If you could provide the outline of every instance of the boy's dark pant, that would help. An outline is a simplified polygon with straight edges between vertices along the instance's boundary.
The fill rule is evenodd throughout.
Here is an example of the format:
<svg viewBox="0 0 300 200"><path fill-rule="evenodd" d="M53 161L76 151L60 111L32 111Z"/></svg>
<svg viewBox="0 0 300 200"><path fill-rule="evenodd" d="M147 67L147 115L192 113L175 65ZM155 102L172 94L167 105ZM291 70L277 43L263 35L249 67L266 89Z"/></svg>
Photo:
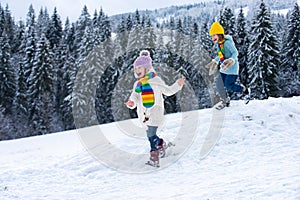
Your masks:
<svg viewBox="0 0 300 200"><path fill-rule="evenodd" d="M227 91L242 93L243 91L243 87L235 83L238 76L236 75L228 75L220 72L218 77L217 78L216 83L216 87L220 96L222 99L226 99L228 96L228 95L225 89L226 87Z"/></svg>
<svg viewBox="0 0 300 200"><path fill-rule="evenodd" d="M148 126L147 135L148 139L150 143L151 150L158 150L157 147L157 146L160 142L161 139L156 135L156 134L158 127L156 126Z"/></svg>

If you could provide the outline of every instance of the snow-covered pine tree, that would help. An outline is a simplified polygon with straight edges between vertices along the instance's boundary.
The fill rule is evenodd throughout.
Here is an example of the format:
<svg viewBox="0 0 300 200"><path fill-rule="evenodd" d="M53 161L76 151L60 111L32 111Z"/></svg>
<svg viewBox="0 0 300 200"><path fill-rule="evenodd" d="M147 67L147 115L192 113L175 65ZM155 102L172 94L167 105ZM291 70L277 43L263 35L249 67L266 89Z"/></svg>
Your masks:
<svg viewBox="0 0 300 200"><path fill-rule="evenodd" d="M142 35L144 43L144 48L154 48L155 46L156 39L156 35L152 24L150 18L146 18L144 15L143 19L145 20L145 24L143 28L142 29Z"/></svg>
<svg viewBox="0 0 300 200"><path fill-rule="evenodd" d="M274 29L278 31L276 31L277 35L279 44L279 49L281 50L283 49L283 45L285 42L286 34L285 34L287 27L287 23L288 13L287 15L277 14L278 15L273 14L273 19Z"/></svg>
<svg viewBox="0 0 300 200"><path fill-rule="evenodd" d="M109 72L109 74L102 76L99 84L97 97L96 104L97 109L98 117L100 122L108 122L111 120L110 116L112 115L114 121L118 121L128 119L130 118L130 112L122 102L124 102L128 99L130 94L132 90L132 87L135 81L136 81L134 76L132 64L130 59L127 59L127 53L122 52L124 53L114 59L113 63L110 64L105 72ZM109 106L100 106L104 104ZM109 112L110 112L110 115L105 114ZM105 119L99 119L104 117Z"/></svg>
<svg viewBox="0 0 300 200"><path fill-rule="evenodd" d="M168 66L172 68L167 69L169 70L163 73L165 74L164 80L168 85L173 84L175 80L183 75L185 70L184 69L188 61L188 59L185 55L189 54L190 46L191 44L189 40L188 33L186 37L184 33L183 22L181 18L179 18L176 22L176 28L174 31L174 41L171 40L173 32L172 30L169 32L172 34L168 36L170 37L169 42L170 46L168 48L169 52L169 56L167 62ZM171 113L178 112L180 108L176 95L171 95L173 96L165 97L165 109L167 113ZM186 53L185 49L187 49Z"/></svg>
<svg viewBox="0 0 300 200"><path fill-rule="evenodd" d="M140 22L140 16L138 10L136 10L135 15L133 18L133 25L131 30L129 34L129 36L127 48L126 52L133 51L133 50L143 48L144 45L142 35L142 30Z"/></svg>
<svg viewBox="0 0 300 200"><path fill-rule="evenodd" d="M65 38L60 39L60 45L59 43L57 47L56 44L54 49L50 48L53 53L54 57L52 62L53 64L53 76L54 74L53 81L53 85L55 96L55 112L58 114L55 120L59 121L56 123L58 124L63 121L63 117L62 108L65 96L65 88L67 84L67 82L64 78L64 73L68 73L64 68L65 62L66 64L67 54L71 52L69 52L67 45L65 42ZM61 130L56 130L59 131Z"/></svg>
<svg viewBox="0 0 300 200"><path fill-rule="evenodd" d="M34 9L32 5L32 3L29 7L26 20L26 28L28 29L32 29L36 28L35 13Z"/></svg>
<svg viewBox="0 0 300 200"><path fill-rule="evenodd" d="M188 62L192 54L192 52L194 48L194 42L197 37L198 37L199 33L199 28L197 23L190 18L188 18L183 21L187 24L183 24L186 30L184 34L183 33L184 39L184 46L182 46L183 50L183 54L180 56L183 56L186 62Z"/></svg>
<svg viewBox="0 0 300 200"><path fill-rule="evenodd" d="M63 127L66 131L67 130L75 128L73 116L72 111L72 95L75 77L76 77L77 69L75 65L74 48L75 29L74 24L71 25L68 18L67 18L65 23L62 40L61 39L61 44L64 48L63 49L62 59L64 60L62 68L62 82L61 93L62 103L60 106L60 110L62 118Z"/></svg>
<svg viewBox="0 0 300 200"><path fill-rule="evenodd" d="M59 128L60 127L59 122L61 122L61 111L60 107L63 101L62 92L62 86L63 66L65 61L63 57L64 57L65 50L66 46L65 44L61 42L63 34L62 21L61 23L60 17L57 11L56 6L53 11L53 13L51 17L48 21L48 25L46 28L46 32L45 36L49 42L50 47L49 51L53 54L52 58L53 74L53 83L54 103L55 113L57 113L57 117L52 119L52 122L56 120L57 128L59 129L54 130L56 127L51 128L51 130L56 131L60 131Z"/></svg>
<svg viewBox="0 0 300 200"><path fill-rule="evenodd" d="M8 40L8 42L11 48L11 53L15 53L16 47L16 45L14 43L14 39L15 35L14 32L15 28L15 24L13 18L9 9L9 8L7 4L6 7L4 11L5 23L5 25L4 29L6 33Z"/></svg>
<svg viewBox="0 0 300 200"><path fill-rule="evenodd" d="M16 133L13 133L11 129L11 125L12 123L10 119L3 113L5 113L5 109L0 105L0 122L1 120L0 127L0 141L2 140L6 140L15 139L16 137Z"/></svg>
<svg viewBox="0 0 300 200"><path fill-rule="evenodd" d="M206 71L208 71L204 67L207 63L211 61L212 57L211 59L209 51L212 48L212 44L211 40L208 36L208 30L204 27L207 27L206 23L204 23L205 25L200 29L198 34L193 37L193 43L192 54L189 60L192 65L203 75L207 73Z"/></svg>
<svg viewBox="0 0 300 200"><path fill-rule="evenodd" d="M5 28L5 14L3 9L0 3L0 31L1 35L4 30Z"/></svg>
<svg viewBox="0 0 300 200"><path fill-rule="evenodd" d="M195 18L191 24L191 33L192 37L194 40L198 39L199 41L200 30L199 25L196 21Z"/></svg>
<svg viewBox="0 0 300 200"><path fill-rule="evenodd" d="M102 16L104 17L98 19L99 23L102 24L101 27L102 32L101 33L102 39L101 41L103 44L105 55L104 54L105 58L104 61L106 62L102 63L106 66L111 64L112 63L115 56L115 47L112 38L112 31L111 22L108 16L103 13L102 8L99 15L99 17Z"/></svg>
<svg viewBox="0 0 300 200"><path fill-rule="evenodd" d="M234 37L236 42L235 44L237 49L239 53L238 57L239 63L239 77L241 82L246 85L249 83L248 76L249 78L247 67L247 50L249 45L248 32L246 19L244 15L243 8L241 7L239 11L239 12L236 23L236 29L235 27L236 33Z"/></svg>
<svg viewBox="0 0 300 200"><path fill-rule="evenodd" d="M135 15L133 17L133 26L137 27L141 27L141 17L139 12L138 9L135 11Z"/></svg>
<svg viewBox="0 0 300 200"><path fill-rule="evenodd" d="M8 39L5 29L0 37L0 91L0 105L5 109L5 113L10 114L13 112L15 95L16 95L16 74L14 69L12 65L11 64L11 48L9 44L9 37Z"/></svg>
<svg viewBox="0 0 300 200"><path fill-rule="evenodd" d="M75 23L70 24L69 18L67 17L65 24L63 33L64 37L64 42L67 46L67 47L70 52L70 53L74 54L75 57L76 44L75 46Z"/></svg>
<svg viewBox="0 0 300 200"><path fill-rule="evenodd" d="M126 21L126 28L129 33L132 29L133 27L133 22L132 18L130 14L128 14Z"/></svg>
<svg viewBox="0 0 300 200"><path fill-rule="evenodd" d="M175 23L175 19L172 17L170 17L170 20L166 27L168 28L166 32L168 34L166 34L168 39L167 42L166 46L169 52L174 52L175 47L173 46L175 46L174 41L175 40L174 37L175 34L174 34L176 27Z"/></svg>
<svg viewBox="0 0 300 200"><path fill-rule="evenodd" d="M76 78L73 87L73 94L72 98L73 108L73 113L74 117L77 121L76 127L83 127L93 125L95 125L96 122L90 123L91 117L89 114L92 110L87 106L93 106L95 105L90 105L93 92L91 90L96 89L91 87L91 82L92 82L91 78L93 77L92 71L92 66L89 66L88 61L89 63L89 54L93 51L94 45L94 38L93 31L90 27L86 27L84 35L81 41L80 49L79 54L77 61L78 70L76 74ZM95 88L98 85L94 85ZM77 118L80 117L80 119Z"/></svg>
<svg viewBox="0 0 300 200"><path fill-rule="evenodd" d="M35 16L35 12L32 5L30 5L29 10L27 15L26 26L26 30L24 39L25 47L25 54L23 62L24 68L24 74L27 85L27 89L29 86L29 77L32 72L35 54L36 52L36 33L35 26L36 28Z"/></svg>
<svg viewBox="0 0 300 200"><path fill-rule="evenodd" d="M109 38L111 38L112 29L111 28L111 22L108 16L104 13L102 9L101 9L99 13L98 22L100 26L102 31L101 32L101 37L102 35L101 42L105 41Z"/></svg>
<svg viewBox="0 0 300 200"><path fill-rule="evenodd" d="M50 48L58 47L59 43L60 45L60 41L62 38L62 30L63 32L62 23L60 17L57 12L57 10L55 6L53 13L49 22L49 26L47 28L47 32L46 36L50 43Z"/></svg>
<svg viewBox="0 0 300 200"><path fill-rule="evenodd" d="M62 94L63 102L61 106L62 117L62 121L64 129L67 130L75 128L72 110L72 103L73 97L72 95L74 83L76 76L77 70L76 72L75 62L75 58L73 57L71 52L68 47L64 50L67 51L63 54L65 55L64 61L65 60L63 68L62 87Z"/></svg>
<svg viewBox="0 0 300 200"><path fill-rule="evenodd" d="M14 33L15 36L14 37L12 48L12 52L14 56L16 56L14 60L13 61L14 66L17 66L20 61L19 53L19 49L24 38L25 32L25 26L24 22L20 20L15 26Z"/></svg>
<svg viewBox="0 0 300 200"><path fill-rule="evenodd" d="M207 20L206 22L205 20L202 24L200 32L200 43L202 43L203 49L204 51L208 52L208 54L212 57L216 56L215 55L215 51L214 49L216 48L213 48L214 44L209 34L209 29Z"/></svg>
<svg viewBox="0 0 300 200"><path fill-rule="evenodd" d="M105 48L108 48L104 51L111 53L111 52L113 48L110 45L112 44L107 42L111 36L111 31L110 22L103 12L103 10L101 9L98 16L97 10L96 12L95 10L94 16L92 20L92 26L90 27L86 27L85 33L81 42L80 48L79 51L79 57L78 61L79 65L86 61L86 57L92 52L94 48L104 42L106 42ZM110 55L111 57L114 55ZM106 55L101 55L104 56Z"/></svg>
<svg viewBox="0 0 300 200"><path fill-rule="evenodd" d="M179 18L176 23L176 28L174 36L174 52L172 53L175 53L179 55L183 55L183 46L185 45L184 36L184 32L183 27L182 20Z"/></svg>
<svg viewBox="0 0 300 200"><path fill-rule="evenodd" d="M42 34L47 34L47 29L49 28L50 18L48 12L46 8L44 9L41 8L37 19L36 26L36 30L37 38L40 38Z"/></svg>
<svg viewBox="0 0 300 200"><path fill-rule="evenodd" d="M270 16L270 12L263 1L262 1L259 7L256 12L255 16L252 21L252 24L250 34L250 44L248 50L248 61L247 66L249 74L249 84L252 89L252 93L254 98L263 99L267 98L271 96L278 96L278 84L277 80L278 76L279 59L279 55L278 44L275 36L274 35L274 30L272 25Z"/></svg>
<svg viewBox="0 0 300 200"><path fill-rule="evenodd" d="M180 100L184 102L181 106L181 111L188 111L210 106L210 95L207 89L206 85L209 84L208 76L206 76L206 68L203 66L208 63L206 62L211 60L211 59L207 51L204 50L204 45L201 39L201 30L199 30L198 25L195 21L191 30L192 30L190 34L191 44L190 56L188 58L188 63L185 64L184 71L185 71L184 76L186 77L190 87L188 87L182 91L181 99ZM207 77L206 81L203 80ZM185 102L190 102L188 104Z"/></svg>
<svg viewBox="0 0 300 200"><path fill-rule="evenodd" d="M166 69L166 62L168 55L166 52L166 44L165 46L166 41L165 41L166 39L164 27L165 26L161 25L158 31L157 36L155 36L156 40L154 47L155 47L154 52L152 59L155 66L154 66L157 72L159 72L160 77L162 75L160 72Z"/></svg>
<svg viewBox="0 0 300 200"><path fill-rule="evenodd" d="M175 30L176 28L176 24L175 19L172 15L169 20L169 23L167 27L172 30Z"/></svg>
<svg viewBox="0 0 300 200"><path fill-rule="evenodd" d="M229 8L225 8L221 16L220 17L220 21L219 21L220 23L223 27L225 31L225 34L231 35L231 36L235 35L236 30L235 29L235 17L232 10Z"/></svg>
<svg viewBox="0 0 300 200"><path fill-rule="evenodd" d="M96 110L99 123L108 123L114 121L114 117L115 113L112 113L115 111L115 107L113 108L117 101L118 105L126 99L121 99L121 95L126 95L124 94L119 94L120 88L116 86L123 77L123 73L128 71L128 69L132 69L132 64L137 56L138 54L138 50L132 50L134 51L129 51L115 58L113 62L106 66L104 73L101 75L98 87L96 93ZM132 80L134 74L130 74L129 79L125 80L127 81ZM112 97L113 93L119 95L119 97ZM119 101L116 99L120 99ZM123 85L120 86L123 87Z"/></svg>
<svg viewBox="0 0 300 200"><path fill-rule="evenodd" d="M93 29L87 31L83 41L84 41L85 45L86 55L81 55L83 59L76 77L76 81L74 86L73 109L73 113L75 116L76 126L82 127L87 126L94 125L98 123L96 118L95 105L96 90L100 80L101 76L105 70L109 67L111 59L113 59L112 49L110 40L111 32L110 22L108 18L101 9L98 16L97 12L95 12L92 22L93 22ZM110 97L111 91L105 94ZM108 83L112 80L106 79L107 83ZM105 87L110 84L104 84L104 88Z"/></svg>
<svg viewBox="0 0 300 200"><path fill-rule="evenodd" d="M117 57L125 53L127 48L128 40L128 32L126 26L126 20L124 16L122 16L120 23L118 26L117 31L117 33L116 37L114 41L115 47L115 52L117 56Z"/></svg>
<svg viewBox="0 0 300 200"><path fill-rule="evenodd" d="M160 26L158 35L156 39L156 45L154 45L158 48L157 49L163 50L161 49L165 49L165 45L164 36L165 32L164 34L164 26Z"/></svg>
<svg viewBox="0 0 300 200"><path fill-rule="evenodd" d="M283 48L281 52L281 57L283 62L281 63L280 72L280 83L282 91L280 95L287 96L296 96L300 95L300 82L299 78L300 74L300 16L299 5L296 3L293 10L289 17L286 37L284 41Z"/></svg>
<svg viewBox="0 0 300 200"><path fill-rule="evenodd" d="M17 49L18 54L14 56L16 56L16 60L18 68L17 77L17 84L16 105L16 111L18 123L23 123L27 124L27 121L26 121L28 117L24 117L29 115L28 114L28 101L27 97L28 93L28 88L27 81L28 77L25 76L25 68L23 60L25 56L26 41L26 37L25 26L22 21L21 22L20 20L18 30L19 28L19 34L17 34L18 40L20 40L20 44L18 46L18 51Z"/></svg>
<svg viewBox="0 0 300 200"><path fill-rule="evenodd" d="M94 44L94 39L93 30L89 28L91 27L86 27L85 32L81 41L80 44L79 52L77 62L78 67L79 67L85 62L86 58L91 51L93 50Z"/></svg>
<svg viewBox="0 0 300 200"><path fill-rule="evenodd" d="M101 9L99 13L99 16L97 10L95 10L92 20L92 26L91 26L93 30L93 36L96 37L94 43L94 45L99 45L103 39L103 29L102 31L103 23L102 24L104 16L102 9Z"/></svg>
<svg viewBox="0 0 300 200"><path fill-rule="evenodd" d="M100 79L102 74L106 67L101 63L105 60L104 48L102 43L101 43L95 47L93 51L89 54L85 60L81 65L76 77L73 93L73 113L77 128L80 127L95 125L97 124L97 119L92 117L96 116L95 108L95 104L96 90Z"/></svg>
<svg viewBox="0 0 300 200"><path fill-rule="evenodd" d="M83 59L79 57L80 53L81 50L80 50L83 38L84 38L84 34L86 34L86 29L88 29L90 27L91 23L90 15L88 11L86 4L83 8L83 9L79 18L76 22L75 37L74 44L76 52L75 57L75 58L79 60Z"/></svg>
<svg viewBox="0 0 300 200"><path fill-rule="evenodd" d="M54 75L53 58L53 54L50 48L50 44L45 35L42 35L40 39L37 44L37 50L35 56L32 72L30 76L29 85L29 91L30 107L29 118L34 129L36 131L35 134L45 134L50 132L51 125L53 118L54 114L54 96L53 79Z"/></svg>

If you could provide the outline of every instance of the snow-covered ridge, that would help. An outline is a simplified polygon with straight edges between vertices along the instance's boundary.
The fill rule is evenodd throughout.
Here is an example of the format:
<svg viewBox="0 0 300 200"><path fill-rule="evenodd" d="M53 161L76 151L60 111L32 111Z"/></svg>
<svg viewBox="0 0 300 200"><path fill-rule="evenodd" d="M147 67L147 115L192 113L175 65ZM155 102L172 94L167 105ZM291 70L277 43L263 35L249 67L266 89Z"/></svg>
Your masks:
<svg viewBox="0 0 300 200"><path fill-rule="evenodd" d="M215 16L219 15L220 10L225 8L229 8L233 10L238 10L242 7L244 9L246 17L249 12L249 20L251 19L254 12L258 7L262 0L248 1L250 0L238 0L240 1L232 0L226 0L223 4L223 0L217 1L212 0L210 1L206 1L202 3L197 3L188 5L174 6L152 10L139 10L140 13L148 16L155 23L162 23L165 21L170 20L171 17L177 18L181 17L190 16L194 18L205 19L205 20L209 19L213 20ZM288 11L294 8L295 0L287 0L283 1L279 0L264 0L267 6L271 9L272 13L286 15ZM128 17L126 16L130 13L124 13L122 14L114 15L110 17L112 21L119 22L122 16Z"/></svg>
<svg viewBox="0 0 300 200"><path fill-rule="evenodd" d="M254 100L245 106L242 101L232 101L231 107L225 109L224 121L220 132L221 136L211 153L203 159L199 157L201 147L211 124L213 109L197 110L199 118L194 120L187 120L188 125L192 125L199 119L199 126L192 144L178 160L167 167L162 166L167 162L161 159L161 169L147 173L138 174L122 172L103 165L86 151L77 131L72 131L0 142L0 194L2 200L21 199L146 199L156 196L162 199L300 199L300 194L300 97L291 98L272 98L262 101ZM118 123L100 125L99 127L113 146L129 152L144 155L144 160L148 160L148 142L146 138L138 137L131 137L118 130ZM171 140L180 127L181 113L168 115L165 127L161 130L160 135L167 140ZM146 169L151 166L145 166L143 160L134 162L132 166L139 164ZM181 146L177 144L166 159L173 156L172 154ZM98 134L93 131L95 127L91 127L86 129L89 134ZM120 165L124 164L127 160L118 160ZM129 120L122 123L130 123L136 120ZM108 156L112 152L105 152Z"/></svg>

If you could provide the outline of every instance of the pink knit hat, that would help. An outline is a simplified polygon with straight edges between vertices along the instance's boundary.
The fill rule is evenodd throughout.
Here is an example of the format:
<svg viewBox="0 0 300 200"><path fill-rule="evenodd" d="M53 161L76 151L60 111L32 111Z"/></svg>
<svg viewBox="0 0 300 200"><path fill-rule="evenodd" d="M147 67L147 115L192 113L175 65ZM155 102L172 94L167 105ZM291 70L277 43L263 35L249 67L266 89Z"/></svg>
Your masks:
<svg viewBox="0 0 300 200"><path fill-rule="evenodd" d="M135 60L133 65L134 67L139 66L143 66L144 68L151 69L152 67L152 60L150 56L150 52L147 50L142 50L140 53L139 57Z"/></svg>

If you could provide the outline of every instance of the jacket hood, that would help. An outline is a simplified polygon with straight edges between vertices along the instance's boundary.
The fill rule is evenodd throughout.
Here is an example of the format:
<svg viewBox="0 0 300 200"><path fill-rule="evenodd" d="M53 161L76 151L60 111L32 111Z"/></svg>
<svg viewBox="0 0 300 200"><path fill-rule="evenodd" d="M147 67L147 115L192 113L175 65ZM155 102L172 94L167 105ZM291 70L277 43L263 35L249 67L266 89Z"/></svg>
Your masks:
<svg viewBox="0 0 300 200"><path fill-rule="evenodd" d="M225 35L225 39L233 41L233 39L231 35Z"/></svg>

